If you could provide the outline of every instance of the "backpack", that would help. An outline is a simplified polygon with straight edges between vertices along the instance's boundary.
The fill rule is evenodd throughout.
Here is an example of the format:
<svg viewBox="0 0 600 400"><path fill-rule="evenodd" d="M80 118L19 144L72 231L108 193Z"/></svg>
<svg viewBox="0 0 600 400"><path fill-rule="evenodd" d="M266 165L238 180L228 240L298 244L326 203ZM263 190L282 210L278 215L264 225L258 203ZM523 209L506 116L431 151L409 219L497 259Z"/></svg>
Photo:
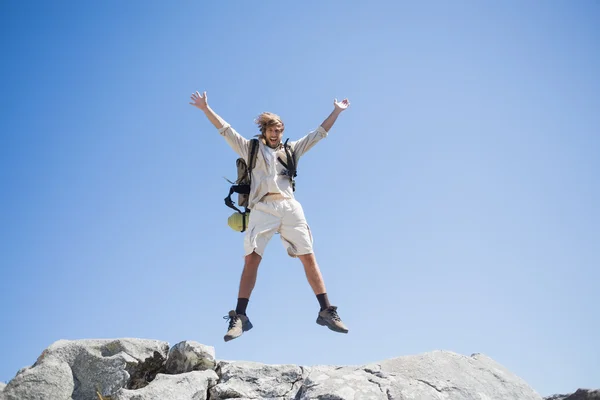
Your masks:
<svg viewBox="0 0 600 400"><path fill-rule="evenodd" d="M232 183L228 195L224 200L226 205L236 211L239 215L233 214L228 221L231 228L237 231L244 232L246 229L250 211L248 207L252 175L252 171L255 166L259 147L258 139L250 139L250 148L248 162L241 157L236 160L237 174L237 178L235 182L227 181ZM290 145L288 145L288 139L285 140L284 146L287 162L285 162L278 156L278 161L285 167L285 175L289 177L293 191L295 191L295 177L297 176L296 165L296 157ZM243 212L233 204L235 204L231 197L234 193L238 193L238 207L245 207Z"/></svg>

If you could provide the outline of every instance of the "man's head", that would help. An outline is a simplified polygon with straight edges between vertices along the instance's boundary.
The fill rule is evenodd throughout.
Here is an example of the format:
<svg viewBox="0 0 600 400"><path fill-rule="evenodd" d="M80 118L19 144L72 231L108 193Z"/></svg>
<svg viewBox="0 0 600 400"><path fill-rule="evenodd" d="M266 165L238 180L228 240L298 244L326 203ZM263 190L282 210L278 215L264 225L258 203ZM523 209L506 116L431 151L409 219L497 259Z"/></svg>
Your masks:
<svg viewBox="0 0 600 400"><path fill-rule="evenodd" d="M257 117L255 121L259 128L261 133L261 137L264 139L264 143L268 146L272 148L277 148L281 142L283 136L283 132L285 128L283 123L281 119L278 115L268 112L264 112Z"/></svg>

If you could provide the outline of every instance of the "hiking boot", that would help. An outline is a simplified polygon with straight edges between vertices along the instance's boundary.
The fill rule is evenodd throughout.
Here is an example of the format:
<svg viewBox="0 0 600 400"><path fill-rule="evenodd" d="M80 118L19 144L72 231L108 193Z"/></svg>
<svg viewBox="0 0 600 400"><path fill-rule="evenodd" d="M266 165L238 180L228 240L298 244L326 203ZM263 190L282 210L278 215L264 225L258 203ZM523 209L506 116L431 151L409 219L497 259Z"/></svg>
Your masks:
<svg viewBox="0 0 600 400"><path fill-rule="evenodd" d="M227 342L241 336L244 331L250 330L253 326L247 316L240 314L236 314L235 310L231 310L228 315L222 318L229 320L229 324L227 333L224 337L225 342Z"/></svg>
<svg viewBox="0 0 600 400"><path fill-rule="evenodd" d="M337 310L337 306L331 306L326 309L319 312L318 317L316 323L323 326L327 326L330 330L341 333L348 333L348 329L341 320L336 310Z"/></svg>

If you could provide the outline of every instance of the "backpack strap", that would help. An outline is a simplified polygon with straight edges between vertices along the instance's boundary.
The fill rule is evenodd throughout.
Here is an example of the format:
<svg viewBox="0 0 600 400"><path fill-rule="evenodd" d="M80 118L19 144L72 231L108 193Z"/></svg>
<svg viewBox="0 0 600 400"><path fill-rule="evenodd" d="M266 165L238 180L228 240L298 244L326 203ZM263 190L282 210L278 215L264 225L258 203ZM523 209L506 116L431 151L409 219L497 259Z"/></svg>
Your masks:
<svg viewBox="0 0 600 400"><path fill-rule="evenodd" d="M251 185L252 177L252 171L256 163L258 146L259 142L258 139L251 139L250 148L250 153L248 161L248 163L249 186Z"/></svg>
<svg viewBox="0 0 600 400"><path fill-rule="evenodd" d="M250 139L250 150L249 157L247 162L247 166L248 184L235 184L231 186L228 196L224 199L226 205L241 214L245 214L250 211L247 206L243 212L235 206L231 198L233 193L244 194L249 195L251 186L252 176L252 171L256 163L258 146L258 139ZM243 228L241 232L244 232L246 229L246 222L244 217L243 220Z"/></svg>
<svg viewBox="0 0 600 400"><path fill-rule="evenodd" d="M278 157L278 161L283 165L286 170L286 176L288 176L291 182L292 188L295 192L295 179L294 179L297 175L297 164L295 155L292 149L291 150L291 145L288 145L289 138L284 142L284 147L286 154L287 163L282 160L281 157Z"/></svg>

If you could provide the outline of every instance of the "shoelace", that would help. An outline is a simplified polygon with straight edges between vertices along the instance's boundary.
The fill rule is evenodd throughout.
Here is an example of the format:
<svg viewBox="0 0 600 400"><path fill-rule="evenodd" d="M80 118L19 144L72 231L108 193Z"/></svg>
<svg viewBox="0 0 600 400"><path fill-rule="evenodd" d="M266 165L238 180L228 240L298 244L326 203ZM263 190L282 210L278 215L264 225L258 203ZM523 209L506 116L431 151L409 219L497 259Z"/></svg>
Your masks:
<svg viewBox="0 0 600 400"><path fill-rule="evenodd" d="M222 318L229 321L228 330L232 329L239 318L237 315L233 317L231 317L228 315L227 315Z"/></svg>
<svg viewBox="0 0 600 400"><path fill-rule="evenodd" d="M339 322L341 322L341 319L337 313L336 309L333 308L329 308L327 311L328 313L334 321Z"/></svg>

